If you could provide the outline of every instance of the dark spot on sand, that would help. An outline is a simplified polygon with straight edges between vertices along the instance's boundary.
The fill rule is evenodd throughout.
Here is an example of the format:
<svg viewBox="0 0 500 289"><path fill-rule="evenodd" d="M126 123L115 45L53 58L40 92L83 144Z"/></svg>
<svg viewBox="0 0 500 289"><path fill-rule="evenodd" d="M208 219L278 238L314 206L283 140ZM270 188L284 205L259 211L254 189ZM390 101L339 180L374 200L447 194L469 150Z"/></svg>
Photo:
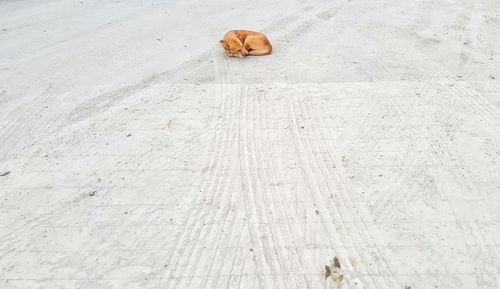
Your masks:
<svg viewBox="0 0 500 289"><path fill-rule="evenodd" d="M325 265L325 279L329 277L331 275L331 271L329 266L327 265Z"/></svg>
<svg viewBox="0 0 500 289"><path fill-rule="evenodd" d="M339 268L339 269L341 268L340 263L338 257L335 256L333 260L333 267Z"/></svg>

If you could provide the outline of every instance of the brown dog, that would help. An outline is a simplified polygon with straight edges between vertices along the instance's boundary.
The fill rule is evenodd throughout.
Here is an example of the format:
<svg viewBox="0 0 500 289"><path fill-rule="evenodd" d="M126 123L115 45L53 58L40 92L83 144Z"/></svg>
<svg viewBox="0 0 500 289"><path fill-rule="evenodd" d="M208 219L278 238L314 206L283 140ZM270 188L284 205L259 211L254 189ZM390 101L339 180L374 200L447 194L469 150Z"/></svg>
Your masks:
<svg viewBox="0 0 500 289"><path fill-rule="evenodd" d="M257 56L269 55L272 51L272 47L269 41L265 35L261 33L245 30L233 30L225 33L223 40L219 41L224 49L228 56L237 57L243 57L248 55Z"/></svg>

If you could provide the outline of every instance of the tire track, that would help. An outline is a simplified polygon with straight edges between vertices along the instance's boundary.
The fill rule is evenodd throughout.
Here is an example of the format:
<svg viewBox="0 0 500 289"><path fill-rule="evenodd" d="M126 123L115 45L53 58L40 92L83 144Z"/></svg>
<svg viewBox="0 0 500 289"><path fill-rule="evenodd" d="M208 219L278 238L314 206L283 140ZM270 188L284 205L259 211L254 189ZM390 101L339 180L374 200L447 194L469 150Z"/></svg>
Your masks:
<svg viewBox="0 0 500 289"><path fill-rule="evenodd" d="M330 203L321 195L325 195L324 190L321 185L316 179L317 174L315 171L319 166L315 159L309 138L303 139L300 133L300 129L298 124L299 116L295 101L294 96L290 94L290 99L288 108L289 114L289 120L293 125L292 133L294 134L295 145L297 149L297 152L304 152L305 156L298 155L301 165L300 165L306 187L309 188L310 194L310 199L318 208L321 212L328 212L320 214L321 223L325 233L325 239L329 239L334 238L336 243L336 247L343 248L349 246L356 248L356 246L350 238L343 240L341 236L337 232L333 225L336 217L345 228L349 227L346 221L334 204L333 211L323 204ZM322 171L317 172L322 175L325 181L327 178ZM332 191L327 187L327 195L332 195ZM355 248L355 250L358 258L360 257ZM313 164L310 162L312 161L316 162Z"/></svg>
<svg viewBox="0 0 500 289"><path fill-rule="evenodd" d="M302 168L307 170L304 174L304 179L306 179L307 187L311 188L311 191L315 191L319 192L313 195L311 199L317 205L320 212L328 212L320 214L321 223L326 233L325 239L330 239L334 235L336 249L342 251L347 247L352 247L357 259L362 259L356 244L353 242L354 236L350 235L348 229L350 227L345 218L332 201L322 196L326 195L333 196L333 191L326 181L326 188L321 189L321 184L316 181L316 176L321 175L323 180L327 181L331 176L326 175L324 171L320 168L321 163L316 160L309 136L305 140L301 137L299 125L295 121L295 138L299 145L300 151L306 152L309 155L304 157ZM298 104L295 103L295 98L292 94L290 101L291 120L298 120ZM347 239L343 238L332 225L337 218L342 226L346 229ZM359 282L362 288L365 284L374 283L374 280L368 280L361 277ZM360 232L354 231L356 237L360 236ZM342 252L345 258L346 252ZM348 267L350 271L353 267ZM329 203L330 206L324 205ZM308 182L308 179L313 180Z"/></svg>
<svg viewBox="0 0 500 289"><path fill-rule="evenodd" d="M219 98L222 104L220 114L222 118L219 122L220 126L215 129L215 146L210 157L207 165L208 169L206 175L198 186L202 188L201 192L198 196L189 215L186 219L173 245L172 254L166 268L180 269L183 261L189 265L188 261L192 255L194 250L189 251L187 256L184 253L191 240L196 240L196 236L200 236L203 229L204 219L210 212L211 205L220 202L220 196L225 192L219 193L217 189L221 181L221 172L227 160L232 127L231 122L234 113L235 105L232 98L226 95L231 92L231 87L228 89L224 83L225 75L220 73L222 71L218 66L217 59L214 55L215 74L223 81L218 91ZM174 286L175 289L177 279L173 279L173 283L167 283L168 287ZM194 244L193 247L199 246L199 244ZM209 230L205 228L205 233ZM224 61L221 65L225 66ZM187 262L185 256L188 257Z"/></svg>
<svg viewBox="0 0 500 289"><path fill-rule="evenodd" d="M40 118L43 114L46 106L47 100L52 89L52 84L50 84L37 96L32 99L28 104L24 104L11 112L5 119L11 121L6 121L5 127L0 130L0 139L3 139L0 143L0 151L21 153L25 149L28 144L26 141L26 137L32 141L32 137L37 129L34 125L34 123L40 123ZM14 139L16 134L23 130L24 132L20 139ZM0 161L4 161L10 158L6 155L0 155ZM42 118L43 124L46 124L47 118ZM32 110L28 108L36 108ZM38 119L34 117L38 115Z"/></svg>
<svg viewBox="0 0 500 289"><path fill-rule="evenodd" d="M232 203L232 198L233 194L229 193L226 201L220 204L227 204L228 208L222 211L223 216L217 215L214 216L211 222L222 219L222 228L220 233L217 238L215 251L211 261L210 262L210 266L208 271L208 275L210 278L216 258L218 254L220 254L219 250L221 243L223 233L229 214ZM232 119L231 124L234 128L233 127L234 134L230 141L231 146L237 143L240 128L238 122L235 121L241 113L240 111L236 110L235 117ZM240 86L235 86L235 92L230 95L231 98L236 98L237 104L235 107L236 108L240 107L241 101L241 95L242 95ZM232 233L235 222L236 216L235 213L229 223L231 226L229 229L230 233ZM228 185L231 178L227 176L222 176L225 180ZM214 282L216 285L221 274L217 274L217 278ZM223 255L225 256L227 250L224 250ZM208 282L206 282L204 288L206 288ZM230 161L229 157L227 161Z"/></svg>
<svg viewBox="0 0 500 289"><path fill-rule="evenodd" d="M286 272L294 271L292 266L284 262L288 258L276 249L286 247L283 237L287 233L281 230L278 221L277 216L283 215L281 205L282 201L276 202L273 197L273 194L268 191L269 178L266 172L267 169L265 160L269 158L268 153L263 146L263 140L261 136L262 127L260 126L261 120L267 118L261 114L263 110L261 109L259 98L256 100L253 95L248 98L251 102L250 118L247 119L252 123L251 133L252 135L251 142L247 145L251 145L251 151L253 163L250 164L251 173L254 177L256 190L260 194L259 199L264 201L262 207L264 211L260 213L266 215L266 223L270 232L273 243L272 246L276 256L279 268L272 268L273 272L274 281L273 288L280 284L279 288L290 288L291 284L284 284L285 280L281 277ZM299 253L295 250L296 255Z"/></svg>
<svg viewBox="0 0 500 289"><path fill-rule="evenodd" d="M347 183L342 177L345 173L333 171L322 159L318 160L316 156L311 153L315 149L311 146L310 137L306 142L311 154L310 158L316 163L319 173L323 176L326 181L326 185L329 192L337 191L341 194L338 195L343 203L349 202L356 206L355 214L347 217L356 219L356 225L353 226L353 232L362 239L369 239L371 244L376 244L362 217L357 212L366 210L357 202L353 201L348 191L354 191L349 189ZM326 155L329 159L329 163L335 164L334 160L331 156L328 146L324 141L324 137L321 131L321 127L325 125L319 125L318 119L323 119L320 117L318 118L315 114L314 108L309 109L305 108L301 109L301 105L298 101L294 106L296 110L307 115L314 120L311 124L316 128L312 131L316 131L320 141L318 143L321 152L326 152ZM395 282L395 277L387 263L385 261L382 254L376 245L373 247L381 258L384 271L389 273L391 280L383 279L385 283L383 288L391 288L390 284ZM345 220L346 217L339 210L337 213L347 231L349 227ZM367 284L371 283L376 284L376 279L367 280L362 277L364 276L358 276L362 282ZM351 241L353 249L360 260L360 256L358 246L353 242ZM335 204L332 199L324 198L321 200L325 203L330 203L332 207L336 208ZM338 165L336 171L343 170ZM354 270L353 266L349 266L350 271ZM356 231L358 224L361 229ZM332 180L332 176L335 181L328 182L328 180ZM368 272L371 271L367 268Z"/></svg>
<svg viewBox="0 0 500 289"><path fill-rule="evenodd" d="M257 164L264 164L261 174L266 181L262 185L266 194L270 196L273 207L278 209L272 210L284 219L285 228L281 228L279 218L272 223L277 225L279 231L278 236L283 236L283 238L289 242L296 244L298 240L294 233L290 225L291 218L283 206L284 201L288 199L282 195L282 191L275 186L271 186L271 183L278 183L278 179L276 174L277 170L275 166L275 162L273 156L273 146L266 139L262 137L261 132L268 128L268 116L274 115L267 110L269 96L265 95L261 105L260 96L258 99L259 108L257 109L260 113L255 121L257 122L256 136L258 140L253 143L256 144ZM303 259L296 245L291 245L291 254L286 258L288 262L288 267L285 267L285 272L291 272L295 282L291 282L285 285L285 288L292 288L293 284L298 288L310 288L304 275L303 268L305 268ZM298 264L302 270L299 273L295 268L294 264ZM285 241L282 245L286 246ZM297 280L301 275L301 279ZM258 179L262 181L263 178ZM264 109L261 108L263 105ZM276 197L278 195L281 197Z"/></svg>
<svg viewBox="0 0 500 289"><path fill-rule="evenodd" d="M249 139L250 131L249 124L248 99L246 96L244 101L242 101L242 110L240 120L240 128L242 132L241 137L239 140L240 166L242 176L241 183L245 201L247 215L246 220L249 231L249 236L251 241L252 247L256 249L256 253L264 257L261 266L263 269L272 267L272 257L266 249L270 247L268 244L264 243L265 240L255 238L255 233L260 232L265 232L263 225L269 222L265 217L268 215L261 214L263 204L257 200L256 191L252 177L250 160L251 156L250 143ZM257 273L256 275L259 288L266 288L260 275ZM255 269L258 273L259 267L259 263L255 262ZM243 266L240 272L240 283L243 273ZM259 246L256 246L257 240ZM240 288L241 284L237 287Z"/></svg>

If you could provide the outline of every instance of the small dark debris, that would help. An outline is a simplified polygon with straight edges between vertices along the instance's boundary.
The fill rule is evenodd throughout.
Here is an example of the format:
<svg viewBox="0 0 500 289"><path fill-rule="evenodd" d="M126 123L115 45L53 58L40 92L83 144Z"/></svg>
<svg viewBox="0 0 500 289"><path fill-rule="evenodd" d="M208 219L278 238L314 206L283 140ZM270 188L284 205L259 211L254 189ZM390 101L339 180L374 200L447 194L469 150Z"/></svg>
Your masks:
<svg viewBox="0 0 500 289"><path fill-rule="evenodd" d="M325 265L325 279L326 279L331 275L331 271L329 266Z"/></svg>
<svg viewBox="0 0 500 289"><path fill-rule="evenodd" d="M338 257L335 256L333 260L333 267L339 268L339 269L341 268L340 263Z"/></svg>
<svg viewBox="0 0 500 289"><path fill-rule="evenodd" d="M125 215L129 214L127 213L129 212L124 212Z"/></svg>
<svg viewBox="0 0 500 289"><path fill-rule="evenodd" d="M127 134L126 137L129 137L133 134Z"/></svg>
<svg viewBox="0 0 500 289"><path fill-rule="evenodd" d="M304 129L304 126L301 126L301 129Z"/></svg>
<svg viewBox="0 0 500 289"><path fill-rule="evenodd" d="M249 251L253 252L253 248L250 248Z"/></svg>
<svg viewBox="0 0 500 289"><path fill-rule="evenodd" d="M95 195L97 191L93 191L89 193L89 196L94 196Z"/></svg>
<svg viewBox="0 0 500 289"><path fill-rule="evenodd" d="M411 289L411 286L405 286L405 289Z"/></svg>
<svg viewBox="0 0 500 289"><path fill-rule="evenodd" d="M489 74L490 79L494 80L496 78L494 76L490 75Z"/></svg>
<svg viewBox="0 0 500 289"><path fill-rule="evenodd" d="M10 171L5 171L0 173L0 177L6 176L10 174Z"/></svg>
<svg viewBox="0 0 500 289"><path fill-rule="evenodd" d="M315 210L315 212L318 216L319 215L319 211L317 210Z"/></svg>

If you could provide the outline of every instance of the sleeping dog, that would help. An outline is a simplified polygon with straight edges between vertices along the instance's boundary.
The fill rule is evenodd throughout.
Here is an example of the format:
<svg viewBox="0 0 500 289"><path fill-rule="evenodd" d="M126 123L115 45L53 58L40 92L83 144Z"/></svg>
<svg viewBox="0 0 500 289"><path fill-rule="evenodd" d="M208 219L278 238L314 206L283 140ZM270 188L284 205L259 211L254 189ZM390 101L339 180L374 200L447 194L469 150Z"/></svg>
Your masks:
<svg viewBox="0 0 500 289"><path fill-rule="evenodd" d="M233 30L225 33L223 40L219 41L228 56L233 57L243 57L248 55L255 56L261 56L270 54L272 51L272 47L269 41L265 35L261 33L245 30Z"/></svg>

